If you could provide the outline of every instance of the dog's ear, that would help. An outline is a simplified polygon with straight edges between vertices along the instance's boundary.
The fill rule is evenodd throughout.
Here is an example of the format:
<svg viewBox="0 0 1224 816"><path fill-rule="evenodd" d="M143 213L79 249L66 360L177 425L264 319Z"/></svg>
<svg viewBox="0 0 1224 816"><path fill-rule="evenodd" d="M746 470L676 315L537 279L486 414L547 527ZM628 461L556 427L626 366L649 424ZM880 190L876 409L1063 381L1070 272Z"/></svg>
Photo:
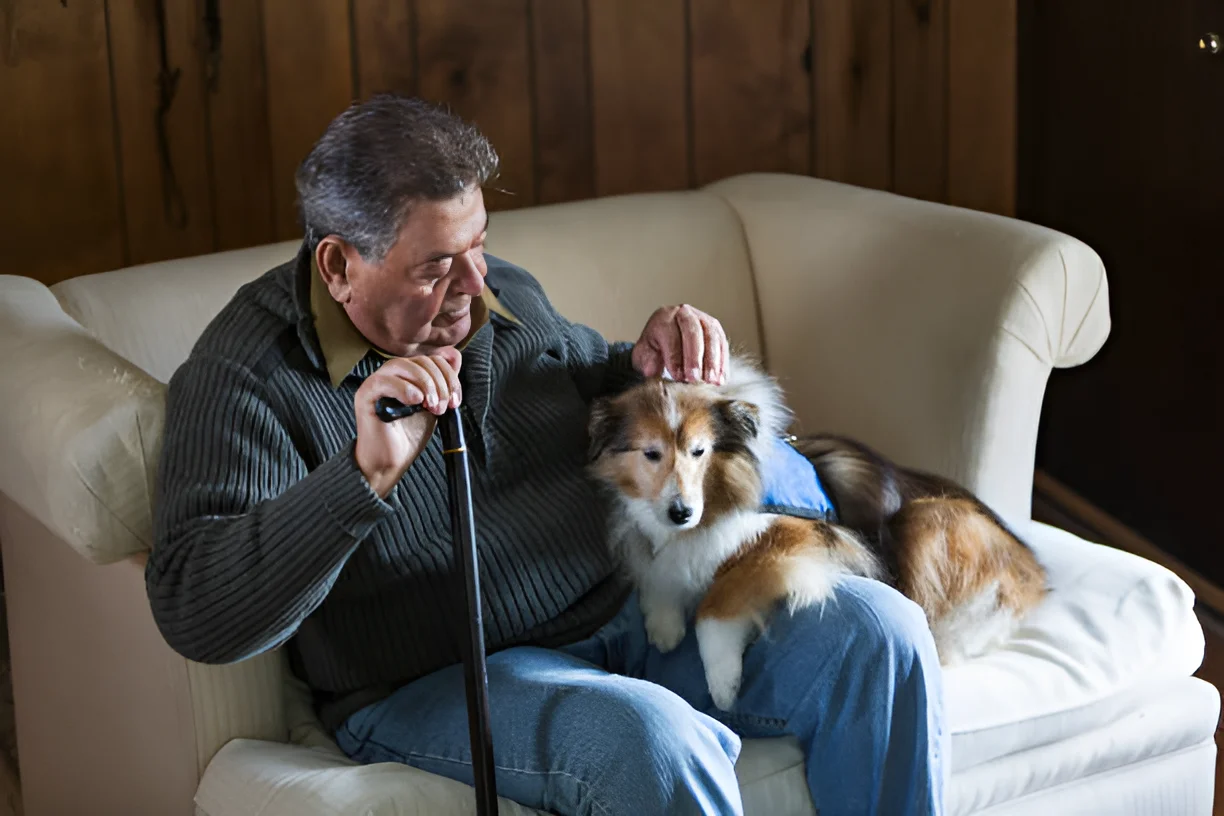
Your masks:
<svg viewBox="0 0 1224 816"><path fill-rule="evenodd" d="M612 398L602 397L594 400L591 404L588 421L588 434L589 438L588 461L595 462L607 448L625 447L625 417Z"/></svg>
<svg viewBox="0 0 1224 816"><path fill-rule="evenodd" d="M723 400L713 405L718 431L717 448L727 452L741 449L758 436L760 412L756 405L740 400Z"/></svg>

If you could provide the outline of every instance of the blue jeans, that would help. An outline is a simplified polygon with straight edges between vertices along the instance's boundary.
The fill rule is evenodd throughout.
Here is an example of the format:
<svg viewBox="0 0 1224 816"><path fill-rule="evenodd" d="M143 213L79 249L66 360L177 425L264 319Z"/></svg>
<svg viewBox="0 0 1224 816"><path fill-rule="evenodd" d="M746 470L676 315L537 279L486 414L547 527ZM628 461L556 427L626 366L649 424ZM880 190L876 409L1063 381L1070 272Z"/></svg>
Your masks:
<svg viewBox="0 0 1224 816"><path fill-rule="evenodd" d="M821 815L942 814L946 783L948 739L942 723L941 674L931 636L920 608L891 588L864 579L846 579L825 607L775 615L767 631L745 653L743 685L733 711L722 712L712 704L692 628L677 649L665 655L648 644L636 595L610 623L590 638L560 650L520 647L498 652L487 660L498 794L533 808L563 814L650 816L657 814L740 814L742 806L734 769L742 738L795 735L805 752L808 787ZM462 669L453 665L411 683L350 717L335 734L342 749L360 763L398 762L472 784Z"/></svg>

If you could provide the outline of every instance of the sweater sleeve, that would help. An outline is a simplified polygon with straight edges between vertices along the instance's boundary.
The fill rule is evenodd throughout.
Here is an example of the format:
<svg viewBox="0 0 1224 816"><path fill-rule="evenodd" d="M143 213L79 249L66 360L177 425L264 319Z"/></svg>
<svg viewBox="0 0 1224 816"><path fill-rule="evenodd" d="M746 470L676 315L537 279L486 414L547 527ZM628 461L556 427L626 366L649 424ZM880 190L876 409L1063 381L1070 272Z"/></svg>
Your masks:
<svg viewBox="0 0 1224 816"><path fill-rule="evenodd" d="M173 378L168 392L166 433L158 471L154 545L146 570L146 588L156 623L170 646L188 659L208 663L234 662L279 646L289 639L308 615L323 601L343 566L360 541L391 508L371 489L353 458L353 443L310 472L270 404L264 385L250 373L226 361L205 358L188 361Z"/></svg>
<svg viewBox="0 0 1224 816"><path fill-rule="evenodd" d="M630 385L639 376L633 368L631 358L633 344L626 342L609 343L595 330L583 325L568 323L569 366L582 394L588 402L596 398L617 393Z"/></svg>

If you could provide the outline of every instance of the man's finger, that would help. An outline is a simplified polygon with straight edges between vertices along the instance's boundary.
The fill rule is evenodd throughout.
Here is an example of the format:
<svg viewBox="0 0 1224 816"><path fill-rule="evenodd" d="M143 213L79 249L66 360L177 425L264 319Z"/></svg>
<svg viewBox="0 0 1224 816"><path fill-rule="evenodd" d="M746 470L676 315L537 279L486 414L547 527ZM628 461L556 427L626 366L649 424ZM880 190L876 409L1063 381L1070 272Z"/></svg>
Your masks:
<svg viewBox="0 0 1224 816"><path fill-rule="evenodd" d="M661 352L647 340L642 340L635 344L631 354L634 369L644 377L655 377L661 375L664 367L664 361Z"/></svg>
<svg viewBox="0 0 1224 816"><path fill-rule="evenodd" d="M456 373L461 370L462 360L462 354L458 349L449 346L440 348L433 354L444 359Z"/></svg>
<svg viewBox="0 0 1224 816"><path fill-rule="evenodd" d="M717 344L719 351L719 364L716 375L717 380L717 384L721 385L726 382L730 354L729 343L726 333L720 322L715 319L714 324L718 340Z"/></svg>
<svg viewBox="0 0 1224 816"><path fill-rule="evenodd" d="M705 382L717 385L721 383L720 376L724 354L723 345L723 338L716 321L707 317L702 322L706 344L706 354L703 378Z"/></svg>
<svg viewBox="0 0 1224 816"><path fill-rule="evenodd" d="M450 402L450 390L448 380L437 360L429 357L418 357L415 361L424 375L422 385L426 385L430 393L430 400L427 400L426 406L431 412L439 415L444 412Z"/></svg>
<svg viewBox="0 0 1224 816"><path fill-rule="evenodd" d="M701 322L693 310L683 306L677 314L676 319L679 329L683 353L683 367L676 378L688 382L701 382L706 346L705 336Z"/></svg>
<svg viewBox="0 0 1224 816"><path fill-rule="evenodd" d="M461 399L461 387L458 375L458 367L452 364L451 360L439 353L435 355L435 359L440 361L439 368L444 376L449 397L446 407L457 408Z"/></svg>
<svg viewBox="0 0 1224 816"><path fill-rule="evenodd" d="M411 380L406 379L397 372L385 371L380 371L372 376L377 379L375 387L371 392L371 405L376 404L379 398L388 397L395 399L406 406L423 404L426 400L426 394Z"/></svg>
<svg viewBox="0 0 1224 816"><path fill-rule="evenodd" d="M436 403L439 397L433 378L420 364L421 358L406 359L400 358L383 363L377 374L397 381L396 390L403 389L398 383L406 383L413 386L419 393L414 402L405 404L419 404L429 408ZM402 400L396 393L396 398Z"/></svg>
<svg viewBox="0 0 1224 816"><path fill-rule="evenodd" d="M657 345L659 346L666 370L677 381L682 381L686 378L685 374L682 336L677 317L674 317L659 328Z"/></svg>

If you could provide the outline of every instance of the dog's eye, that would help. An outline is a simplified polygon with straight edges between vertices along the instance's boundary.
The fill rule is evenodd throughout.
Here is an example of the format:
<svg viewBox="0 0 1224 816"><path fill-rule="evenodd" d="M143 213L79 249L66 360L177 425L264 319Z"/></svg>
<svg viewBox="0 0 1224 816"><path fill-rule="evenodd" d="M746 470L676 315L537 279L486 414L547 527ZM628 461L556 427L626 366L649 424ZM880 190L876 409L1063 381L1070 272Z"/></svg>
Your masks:
<svg viewBox="0 0 1224 816"><path fill-rule="evenodd" d="M661 460L662 456L660 451L652 449L650 449L643 452L648 461L657 462Z"/></svg>
<svg viewBox="0 0 1224 816"><path fill-rule="evenodd" d="M704 448L699 447L692 450L691 455L695 458L700 458L705 452Z"/></svg>

